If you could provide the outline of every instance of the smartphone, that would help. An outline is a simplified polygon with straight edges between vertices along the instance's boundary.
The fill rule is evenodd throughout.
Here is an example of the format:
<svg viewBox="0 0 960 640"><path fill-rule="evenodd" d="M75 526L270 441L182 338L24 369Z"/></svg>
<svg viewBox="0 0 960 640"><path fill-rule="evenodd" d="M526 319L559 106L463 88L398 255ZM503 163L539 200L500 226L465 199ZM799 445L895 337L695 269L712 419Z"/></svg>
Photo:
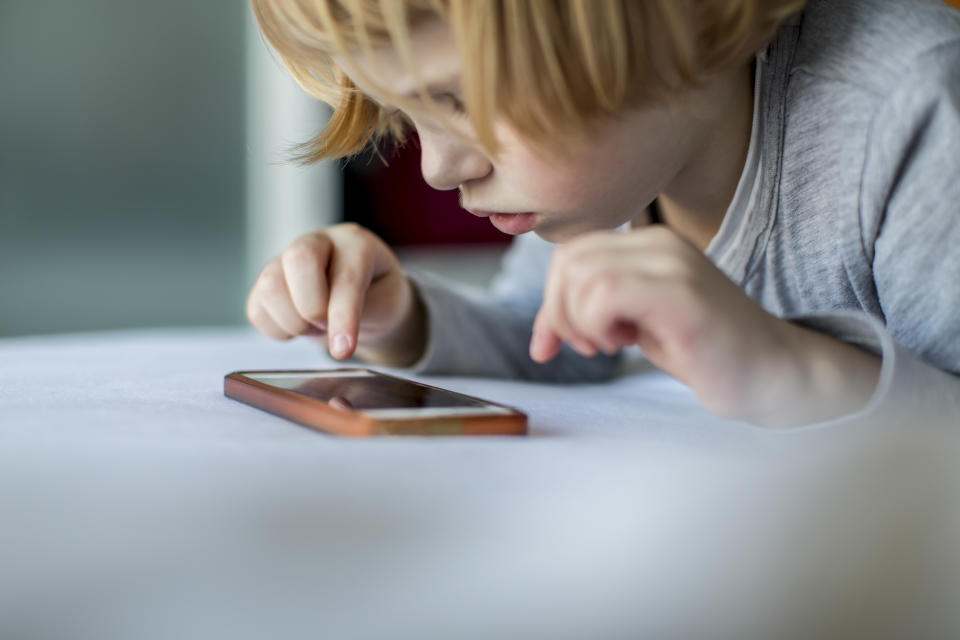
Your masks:
<svg viewBox="0 0 960 640"><path fill-rule="evenodd" d="M514 408L436 387L366 369L336 369L332 370L286 370L240 371L227 374L224 379L224 395L305 426L332 434L358 437L388 435L525 435L527 431L527 416Z"/></svg>

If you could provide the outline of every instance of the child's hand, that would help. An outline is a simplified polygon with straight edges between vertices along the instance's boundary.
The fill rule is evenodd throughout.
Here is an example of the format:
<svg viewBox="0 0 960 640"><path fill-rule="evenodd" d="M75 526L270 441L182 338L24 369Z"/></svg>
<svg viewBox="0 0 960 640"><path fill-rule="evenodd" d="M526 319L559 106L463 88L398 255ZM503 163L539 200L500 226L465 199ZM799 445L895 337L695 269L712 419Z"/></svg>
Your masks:
<svg viewBox="0 0 960 640"><path fill-rule="evenodd" d="M415 311L415 294L397 258L384 242L371 232L354 224L343 224L301 235L276 258L264 266L249 294L246 309L248 319L260 332L282 341L300 335L325 336L331 355L339 359L346 358L354 352L360 342L381 343L400 331Z"/></svg>
<svg viewBox="0 0 960 640"><path fill-rule="evenodd" d="M565 341L584 356L591 356L599 349L612 354L625 345L638 344L651 362L691 387L703 404L716 414L763 424L783 426L806 423L840 415L864 406L873 390L879 373L879 359L859 349L770 315L733 283L695 247L664 225L657 225L626 233L599 232L580 237L557 248L548 274L543 303L535 321L530 354L538 363L552 359Z"/></svg>

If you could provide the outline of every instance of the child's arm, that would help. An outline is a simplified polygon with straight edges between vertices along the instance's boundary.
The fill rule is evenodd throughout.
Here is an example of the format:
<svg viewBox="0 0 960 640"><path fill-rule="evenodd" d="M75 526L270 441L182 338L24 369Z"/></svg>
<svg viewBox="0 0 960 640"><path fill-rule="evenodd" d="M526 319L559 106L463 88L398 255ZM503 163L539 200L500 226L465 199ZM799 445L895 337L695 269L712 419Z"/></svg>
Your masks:
<svg viewBox="0 0 960 640"><path fill-rule="evenodd" d="M489 294L477 297L460 293L426 276L408 278L393 252L374 233L352 224L342 224L302 235L263 268L248 297L247 314L251 323L265 335L284 340L303 335L318 337L338 360L355 354L365 360L385 366L414 366L418 372L525 378L556 381L589 381L612 377L618 360L612 357L584 358L566 348L551 365L539 365L528 358L526 347L542 290L542 280L551 246L531 236L520 241L509 251L501 275Z"/></svg>
<svg viewBox="0 0 960 640"><path fill-rule="evenodd" d="M422 274L412 276L427 311L427 342L423 357L413 366L420 373L445 373L497 377L514 377L543 381L566 382L590 382L608 379L616 373L619 361L618 356L600 355L587 359L565 346L549 364L541 364L531 360L528 351L534 318L542 300L544 279L555 245L542 240L531 233L516 238L505 256L499 274L487 292L474 294L453 290L441 282Z"/></svg>
<svg viewBox="0 0 960 640"><path fill-rule="evenodd" d="M960 420L960 132L960 39L934 48L918 59L874 115L860 186L860 242L868 266L855 276L873 283L882 319L861 312L829 310L787 320L773 317L750 300L694 248L665 229L646 229L621 238L609 233L582 238L562 248L553 267L532 350L538 360L548 359L562 339L585 350L639 341L649 359L690 385L709 409L762 424L798 425L850 416L875 422L959 424ZM868 345L870 353L851 345Z"/></svg>
<svg viewBox="0 0 960 640"><path fill-rule="evenodd" d="M550 267L544 303L537 317L530 352L537 361L548 361L565 341L585 355L598 350L612 351L636 342L652 362L691 387L703 404L716 414L771 426L791 426L819 421L854 411L867 403L876 385L881 363L875 355L769 314L724 275L698 249L665 226L659 225L622 234L603 232L582 237L559 248Z"/></svg>

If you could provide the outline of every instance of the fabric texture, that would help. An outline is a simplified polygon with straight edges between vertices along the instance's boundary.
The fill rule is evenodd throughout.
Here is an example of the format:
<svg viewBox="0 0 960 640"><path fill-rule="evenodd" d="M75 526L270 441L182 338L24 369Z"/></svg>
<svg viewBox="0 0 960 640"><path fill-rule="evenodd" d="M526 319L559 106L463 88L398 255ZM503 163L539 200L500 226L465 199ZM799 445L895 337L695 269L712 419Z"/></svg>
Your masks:
<svg viewBox="0 0 960 640"><path fill-rule="evenodd" d="M812 0L801 14L786 22L759 57L758 114L753 134L762 136L757 183L746 208L725 221L706 254L756 301L773 313L882 354L887 371L868 407L875 412L890 411L891 403L922 396L927 387L941 390L923 409L932 415L960 419L960 274L960 88L960 12L937 0ZM493 289L484 296L466 297L415 276L430 314L430 346L416 370L570 381L604 379L617 373L613 358L584 359L570 349L546 366L532 364L526 350L552 246L528 234L515 240Z"/></svg>

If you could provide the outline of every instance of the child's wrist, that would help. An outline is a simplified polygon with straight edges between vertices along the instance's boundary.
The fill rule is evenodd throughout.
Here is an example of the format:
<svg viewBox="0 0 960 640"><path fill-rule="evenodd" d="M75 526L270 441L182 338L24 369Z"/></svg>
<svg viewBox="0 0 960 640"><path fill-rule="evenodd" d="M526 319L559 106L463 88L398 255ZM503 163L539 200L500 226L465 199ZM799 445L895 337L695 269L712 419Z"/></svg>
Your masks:
<svg viewBox="0 0 960 640"><path fill-rule="evenodd" d="M396 324L377 336L364 340L357 348L357 355L363 359L386 366L404 367L412 365L422 357L426 347L426 308L416 288L409 279L405 277L406 304L402 305L403 309Z"/></svg>

